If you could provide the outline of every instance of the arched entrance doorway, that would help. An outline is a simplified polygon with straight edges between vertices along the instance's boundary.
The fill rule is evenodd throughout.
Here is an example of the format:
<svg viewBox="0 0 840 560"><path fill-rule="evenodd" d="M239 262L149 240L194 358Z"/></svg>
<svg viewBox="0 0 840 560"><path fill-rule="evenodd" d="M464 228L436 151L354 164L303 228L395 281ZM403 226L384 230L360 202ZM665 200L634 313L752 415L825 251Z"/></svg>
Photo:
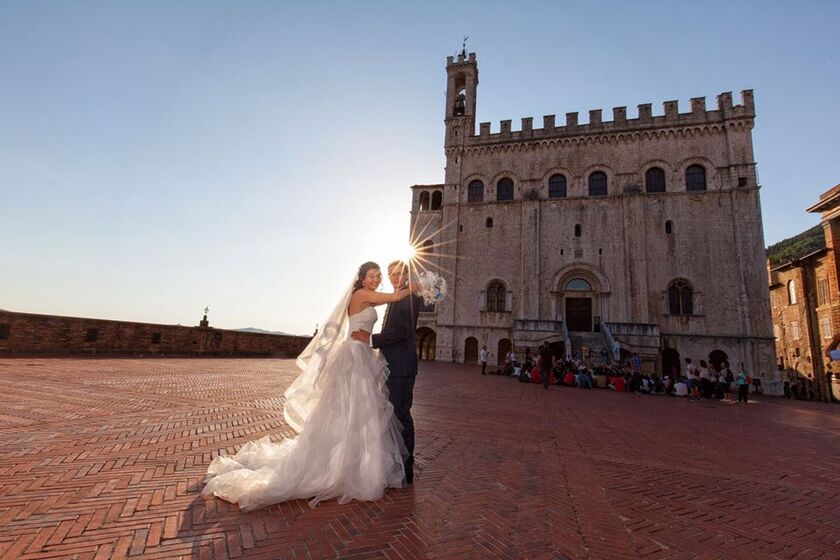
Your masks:
<svg viewBox="0 0 840 560"><path fill-rule="evenodd" d="M568 330L575 332L591 332L593 325L593 287L589 281L580 277L574 277L566 282L563 288L565 293L564 297L565 315Z"/></svg>
<svg viewBox="0 0 840 560"><path fill-rule="evenodd" d="M436 354L436 333L431 329L427 327L419 327L416 332L417 354L419 360L435 360Z"/></svg>
<svg viewBox="0 0 840 560"><path fill-rule="evenodd" d="M468 337L465 341L464 346L464 363L477 363L478 359L478 342L476 338L472 337Z"/></svg>
<svg viewBox="0 0 840 560"><path fill-rule="evenodd" d="M680 358L679 352L672 348L667 348L662 351L661 359L662 361L662 371L663 375L668 375L673 377L679 377L681 369Z"/></svg>
<svg viewBox="0 0 840 560"><path fill-rule="evenodd" d="M506 356L510 352L511 348L511 340L504 338L499 340L497 347L497 365L502 366L505 364Z"/></svg>
<svg viewBox="0 0 840 560"><path fill-rule="evenodd" d="M724 362L728 361L728 357L726 353L718 349L716 349L709 353L709 361L716 371L720 371Z"/></svg>

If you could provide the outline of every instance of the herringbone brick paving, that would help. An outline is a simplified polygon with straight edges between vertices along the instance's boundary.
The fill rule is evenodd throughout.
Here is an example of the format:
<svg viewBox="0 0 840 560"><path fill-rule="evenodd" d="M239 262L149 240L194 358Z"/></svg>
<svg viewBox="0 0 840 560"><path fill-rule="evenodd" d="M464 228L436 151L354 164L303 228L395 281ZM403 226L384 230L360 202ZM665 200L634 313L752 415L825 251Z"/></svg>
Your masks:
<svg viewBox="0 0 840 560"><path fill-rule="evenodd" d="M217 453L233 453L243 442L268 434L277 440L293 434L282 418L283 390L298 373L291 360L1 359L0 368L0 559L73 558L368 558L743 559L754 558L807 560L840 558L840 417L836 406L765 399L748 407L554 387L549 390L497 377L481 377L473 367L423 363L415 392L418 462L414 487L389 491L381 501L340 506L330 501L311 511L303 500L243 514L235 505L199 496L206 465Z"/></svg>

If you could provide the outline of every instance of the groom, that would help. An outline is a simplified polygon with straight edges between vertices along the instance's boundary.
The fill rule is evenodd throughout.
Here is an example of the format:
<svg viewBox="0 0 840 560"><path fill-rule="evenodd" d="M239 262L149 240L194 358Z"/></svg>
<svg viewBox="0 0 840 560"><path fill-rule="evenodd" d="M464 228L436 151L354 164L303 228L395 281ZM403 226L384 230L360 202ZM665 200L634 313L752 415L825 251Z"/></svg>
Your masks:
<svg viewBox="0 0 840 560"><path fill-rule="evenodd" d="M372 338L372 347L380 349L388 364L390 374L387 380L390 401L394 407L395 415L402 425L402 433L408 456L405 461L406 484L413 484L414 450L414 423L410 412L413 399L413 390L418 368L415 337L418 314L422 307L422 301L417 295L412 295L397 302L388 304L380 334L371 335L363 331L354 331L351 336L354 340L369 342ZM390 263L388 267L388 279L396 292L408 285L409 271L405 262L398 260Z"/></svg>

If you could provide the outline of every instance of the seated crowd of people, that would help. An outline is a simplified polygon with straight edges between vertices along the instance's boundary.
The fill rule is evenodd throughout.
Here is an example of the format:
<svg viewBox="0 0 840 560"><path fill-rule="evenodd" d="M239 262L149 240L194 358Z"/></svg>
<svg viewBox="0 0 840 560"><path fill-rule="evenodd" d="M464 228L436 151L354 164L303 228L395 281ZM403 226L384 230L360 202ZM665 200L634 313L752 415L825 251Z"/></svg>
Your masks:
<svg viewBox="0 0 840 560"><path fill-rule="evenodd" d="M518 378L520 382L538 383L584 388L602 387L618 392L626 392L645 395L666 395L687 397L693 401L716 399L729 404L748 401L749 384L754 383L754 392L760 391L759 379L754 380L741 369L735 374L727 362L712 364L701 360L699 366L695 366L689 357L685 359L685 369L680 376L672 366L669 374L642 372L642 361L638 355L633 354L620 363L612 359L603 351L598 361L584 348L569 358L556 356L545 344L533 355L528 348L522 358L513 350L507 354L504 366L498 373ZM737 393L738 400L733 400L733 393Z"/></svg>

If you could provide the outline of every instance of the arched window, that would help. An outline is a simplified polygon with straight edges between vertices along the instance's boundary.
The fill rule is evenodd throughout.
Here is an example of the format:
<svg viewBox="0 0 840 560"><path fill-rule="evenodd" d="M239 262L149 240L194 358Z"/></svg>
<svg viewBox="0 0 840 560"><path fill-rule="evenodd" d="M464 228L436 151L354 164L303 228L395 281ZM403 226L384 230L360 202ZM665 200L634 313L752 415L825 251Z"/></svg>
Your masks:
<svg viewBox="0 0 840 560"><path fill-rule="evenodd" d="M475 202L483 202L484 196L484 183L480 180L473 180L468 187L468 202L472 203Z"/></svg>
<svg viewBox="0 0 840 560"><path fill-rule="evenodd" d="M592 287L590 283L586 280L582 278L574 278L566 283L565 290L570 291L592 291Z"/></svg>
<svg viewBox="0 0 840 560"><path fill-rule="evenodd" d="M647 193L666 192L665 177L665 173L660 167L654 167L647 170L645 174L645 188Z"/></svg>
<svg viewBox="0 0 840 560"><path fill-rule="evenodd" d="M671 220L667 220L665 223L665 230L666 234L672 234L673 230L673 225Z"/></svg>
<svg viewBox="0 0 840 560"><path fill-rule="evenodd" d="M790 280L787 285L788 293L789 305L793 305L797 303L796 292L796 284L794 280Z"/></svg>
<svg viewBox="0 0 840 560"><path fill-rule="evenodd" d="M423 248L422 250L423 254L427 255L431 255L433 252L433 248L434 244L432 240L428 238L423 244Z"/></svg>
<svg viewBox="0 0 840 560"><path fill-rule="evenodd" d="M691 165L686 169L685 173L686 191L704 191L707 189L706 182L706 171L704 167L700 165Z"/></svg>
<svg viewBox="0 0 840 560"><path fill-rule="evenodd" d="M497 184L497 201L504 201L513 200L514 187L512 179L506 178L502 178Z"/></svg>
<svg viewBox="0 0 840 560"><path fill-rule="evenodd" d="M421 192L419 200L419 210L424 211L429 210L430 202L430 196L428 192L424 191L425 192Z"/></svg>
<svg viewBox="0 0 840 560"><path fill-rule="evenodd" d="M487 217L486 220L485 225L486 223L486 227L491 228L493 227L493 218L491 217Z"/></svg>
<svg viewBox="0 0 840 560"><path fill-rule="evenodd" d="M431 198L431 210L439 210L442 205L442 191L434 191Z"/></svg>
<svg viewBox="0 0 840 560"><path fill-rule="evenodd" d="M466 104L466 89L462 89L457 95L454 106L454 116L462 116L465 114Z"/></svg>
<svg viewBox="0 0 840 560"><path fill-rule="evenodd" d="M567 196L567 185L566 176L558 174L550 177L549 182L549 198L561 198Z"/></svg>
<svg viewBox="0 0 840 560"><path fill-rule="evenodd" d="M494 280L487 286L486 293L486 310L489 312L501 312L505 311L506 305L506 288L502 281Z"/></svg>
<svg viewBox="0 0 840 560"><path fill-rule="evenodd" d="M690 284L684 280L677 280L672 282L668 289L669 313L673 315L693 315L693 290Z"/></svg>
<svg viewBox="0 0 840 560"><path fill-rule="evenodd" d="M589 196L606 196L608 193L607 177L605 173L597 171L589 175L588 185L589 189Z"/></svg>
<svg viewBox="0 0 840 560"><path fill-rule="evenodd" d="M574 236L577 237L581 237L581 235L582 229L580 224L576 224L574 227Z"/></svg>

